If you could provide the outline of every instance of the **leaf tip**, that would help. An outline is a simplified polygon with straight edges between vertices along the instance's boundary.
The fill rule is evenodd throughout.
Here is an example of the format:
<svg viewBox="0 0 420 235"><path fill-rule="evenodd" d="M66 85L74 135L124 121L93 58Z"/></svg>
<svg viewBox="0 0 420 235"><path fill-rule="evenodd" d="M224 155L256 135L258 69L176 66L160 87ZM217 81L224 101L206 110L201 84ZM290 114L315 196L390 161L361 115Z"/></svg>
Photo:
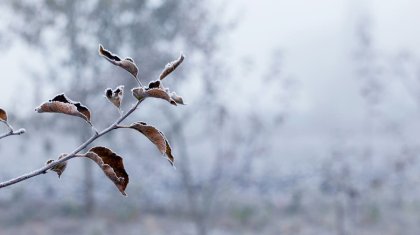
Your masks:
<svg viewBox="0 0 420 235"><path fill-rule="evenodd" d="M4 109L0 108L0 121L7 122L7 113Z"/></svg>
<svg viewBox="0 0 420 235"><path fill-rule="evenodd" d="M98 51L99 55L103 55L104 48L101 43L100 45L99 43Z"/></svg>

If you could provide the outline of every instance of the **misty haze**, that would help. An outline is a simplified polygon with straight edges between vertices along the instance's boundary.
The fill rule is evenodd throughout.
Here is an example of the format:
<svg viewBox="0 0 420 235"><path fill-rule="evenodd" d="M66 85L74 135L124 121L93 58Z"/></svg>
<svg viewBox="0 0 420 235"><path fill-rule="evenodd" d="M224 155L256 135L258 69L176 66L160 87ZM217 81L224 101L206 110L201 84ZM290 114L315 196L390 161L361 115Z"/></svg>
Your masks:
<svg viewBox="0 0 420 235"><path fill-rule="evenodd" d="M369 0L274 1L168 0L72 0L5 0L0 3L0 38L2 82L0 97L0 235L132 234L217 235L239 234L296 235L324 234L328 235L417 234L420 229L420 35L418 31L420 2L412 0L387 1Z"/></svg>

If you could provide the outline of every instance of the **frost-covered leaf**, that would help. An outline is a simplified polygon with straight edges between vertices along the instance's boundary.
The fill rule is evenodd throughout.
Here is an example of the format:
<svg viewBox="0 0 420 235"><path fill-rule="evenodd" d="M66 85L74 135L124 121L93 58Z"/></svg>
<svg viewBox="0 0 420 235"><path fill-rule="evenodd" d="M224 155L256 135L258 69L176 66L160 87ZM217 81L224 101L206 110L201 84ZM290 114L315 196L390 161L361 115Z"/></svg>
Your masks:
<svg viewBox="0 0 420 235"><path fill-rule="evenodd" d="M134 129L138 131L147 137L158 149L162 154L166 154L168 160L173 166L174 162L174 157L173 157L171 152L171 148L164 134L156 128L143 122L135 122L137 123L133 123L129 126L124 126L124 128L129 128Z"/></svg>
<svg viewBox="0 0 420 235"><path fill-rule="evenodd" d="M154 88L148 89L150 88L136 87L138 88L133 88L132 91L133 96L139 100L141 100L150 97L163 99L176 106L177 104L170 96L167 90L164 89L159 87L160 88Z"/></svg>
<svg viewBox="0 0 420 235"><path fill-rule="evenodd" d="M162 85L161 84L160 80L155 80L157 81L153 81L149 82L147 90L148 89L159 88L164 88L160 86Z"/></svg>
<svg viewBox="0 0 420 235"><path fill-rule="evenodd" d="M184 105L184 102L182 97L177 95L175 92L172 92L170 95L171 99L177 103L178 104Z"/></svg>
<svg viewBox="0 0 420 235"><path fill-rule="evenodd" d="M119 86L113 90L110 88L106 89L105 91L105 95L109 101L113 104L118 108L120 108L121 102L122 104L123 96L124 86L122 85L120 86Z"/></svg>
<svg viewBox="0 0 420 235"><path fill-rule="evenodd" d="M167 64L164 69L161 73L159 77L160 80L162 80L171 73L182 63L184 59L184 55L182 53L179 58Z"/></svg>
<svg viewBox="0 0 420 235"><path fill-rule="evenodd" d="M8 122L7 121L7 113L4 109L0 108L0 121Z"/></svg>
<svg viewBox="0 0 420 235"><path fill-rule="evenodd" d="M42 104L34 110L40 113L48 112L55 113L60 113L75 116L82 118L88 122L89 124L90 122L91 115L88 108L80 103L81 102L76 102L69 99L63 94L59 94L51 100Z"/></svg>
<svg viewBox="0 0 420 235"><path fill-rule="evenodd" d="M123 159L111 150L105 147L98 146L100 147L94 147L90 149L87 153L82 156L90 159L97 163L101 168L105 174L116 186L123 195L126 196L125 190L129 182L129 178L127 173L124 168Z"/></svg>
<svg viewBox="0 0 420 235"><path fill-rule="evenodd" d="M129 57L122 59L117 55L107 50L101 45L99 45L99 55L103 56L106 59L113 64L118 66L124 69L134 76L136 78L138 74L138 68L133 59Z"/></svg>
<svg viewBox="0 0 420 235"><path fill-rule="evenodd" d="M142 87L136 87L138 88L134 88L130 91L132 91L132 94L136 99L141 100L142 100L148 97L148 94L146 94L145 89Z"/></svg>
<svg viewBox="0 0 420 235"><path fill-rule="evenodd" d="M133 123L129 126L128 127L136 130L140 132L148 138L151 142L155 144L155 145L162 154L165 154L166 150L166 145L165 138L160 131L156 128L143 122L135 122L137 123Z"/></svg>
<svg viewBox="0 0 420 235"><path fill-rule="evenodd" d="M58 177L60 178L60 177L66 168L67 164L67 160L66 162L63 162L59 163L50 169L51 170L57 173ZM61 159L66 156L66 154L62 154L58 159L60 160ZM47 165L55 161L53 160L48 160L46 163Z"/></svg>

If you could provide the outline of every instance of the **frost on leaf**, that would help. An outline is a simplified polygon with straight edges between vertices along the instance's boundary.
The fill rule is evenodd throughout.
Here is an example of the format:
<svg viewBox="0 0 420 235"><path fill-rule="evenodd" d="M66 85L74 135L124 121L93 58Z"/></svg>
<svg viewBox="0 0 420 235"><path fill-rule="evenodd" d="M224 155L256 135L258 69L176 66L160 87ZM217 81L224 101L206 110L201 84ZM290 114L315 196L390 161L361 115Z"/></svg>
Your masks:
<svg viewBox="0 0 420 235"><path fill-rule="evenodd" d="M109 101L113 104L119 109L121 105L123 97L123 93L124 87L122 84L121 86L119 86L113 90L110 88L106 89L105 91L105 95Z"/></svg>
<svg viewBox="0 0 420 235"><path fill-rule="evenodd" d="M136 130L140 132L148 138L158 149L162 154L165 154L166 150L166 145L165 138L160 131L156 128L143 122L135 122L137 123L133 123L129 126L128 127Z"/></svg>
<svg viewBox="0 0 420 235"><path fill-rule="evenodd" d="M7 122L7 114L5 110L1 108L0 109L0 121Z"/></svg>
<svg viewBox="0 0 420 235"><path fill-rule="evenodd" d="M178 104L184 105L184 102L182 97L177 95L175 92L172 92L170 95L171 99L177 103Z"/></svg>
<svg viewBox="0 0 420 235"><path fill-rule="evenodd" d="M149 97L158 98L168 101L171 104L176 106L177 104L177 102L172 99L169 93L169 91L161 87L153 88L155 87L150 88L138 87L132 89L132 93L135 98L139 100L141 100Z"/></svg>
<svg viewBox="0 0 420 235"><path fill-rule="evenodd" d="M136 78L138 74L138 68L133 59L128 57L124 59L122 59L117 55L107 50L101 45L99 45L99 55L103 56L106 59L113 64L118 66L124 69L134 76Z"/></svg>
<svg viewBox="0 0 420 235"><path fill-rule="evenodd" d="M57 173L57 174L60 179L61 174L63 173L66 168L67 164L67 162L61 162L54 166L49 170L51 170ZM61 159L66 156L66 154L62 154L58 159L60 160ZM55 161L53 160L48 160L46 163L47 165Z"/></svg>
<svg viewBox="0 0 420 235"><path fill-rule="evenodd" d="M101 146L92 148L85 154L82 156L89 158L98 164L101 168L105 174L116 186L123 195L126 196L125 190L129 182L129 178L127 173L124 168L123 159L111 150L105 147L99 147Z"/></svg>
<svg viewBox="0 0 420 235"><path fill-rule="evenodd" d="M60 94L55 97L51 100L42 104L37 108L34 110L40 113L48 112L55 113L60 113L79 117L85 120L89 123L90 123L90 119L91 115L89 109L83 105L79 102L76 102L69 99L63 94Z"/></svg>
<svg viewBox="0 0 420 235"><path fill-rule="evenodd" d="M171 73L182 63L184 59L184 55L182 53L179 58L167 64L164 69L161 73L159 77L160 80L162 80Z"/></svg>
<svg viewBox="0 0 420 235"><path fill-rule="evenodd" d="M134 129L138 131L147 137L158 149L162 154L166 154L168 159L172 166L174 162L174 158L171 153L171 148L166 138L163 133L156 128L143 122L135 122L137 123L132 123L130 126L124 127Z"/></svg>

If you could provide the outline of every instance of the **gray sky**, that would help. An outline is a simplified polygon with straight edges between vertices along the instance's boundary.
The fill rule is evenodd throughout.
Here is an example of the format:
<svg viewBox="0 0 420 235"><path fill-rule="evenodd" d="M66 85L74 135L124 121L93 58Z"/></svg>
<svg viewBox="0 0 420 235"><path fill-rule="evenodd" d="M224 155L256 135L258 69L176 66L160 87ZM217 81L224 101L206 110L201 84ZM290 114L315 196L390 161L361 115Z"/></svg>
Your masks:
<svg viewBox="0 0 420 235"><path fill-rule="evenodd" d="M234 1L242 10L243 19L233 38L234 54L238 56L249 56L255 59L258 66L266 64L266 58L270 58L270 53L275 48L279 48L284 52L286 70L300 80L302 85L298 98L294 104L295 113L313 119L323 119L327 116L335 116L337 120L347 121L356 118L363 118L363 101L359 94L359 81L352 76L351 58L354 47L354 32L357 19L362 16L367 15L371 19L374 40L375 44L382 53L393 54L397 53L401 50L407 50L418 55L420 51L420 34L415 30L420 20L418 12L420 5L419 1L407 0L364 1L350 0L331 0L309 1L305 0L287 1L278 1L268 0L254 1L250 0L242 1ZM398 83L392 88L398 90Z"/></svg>

